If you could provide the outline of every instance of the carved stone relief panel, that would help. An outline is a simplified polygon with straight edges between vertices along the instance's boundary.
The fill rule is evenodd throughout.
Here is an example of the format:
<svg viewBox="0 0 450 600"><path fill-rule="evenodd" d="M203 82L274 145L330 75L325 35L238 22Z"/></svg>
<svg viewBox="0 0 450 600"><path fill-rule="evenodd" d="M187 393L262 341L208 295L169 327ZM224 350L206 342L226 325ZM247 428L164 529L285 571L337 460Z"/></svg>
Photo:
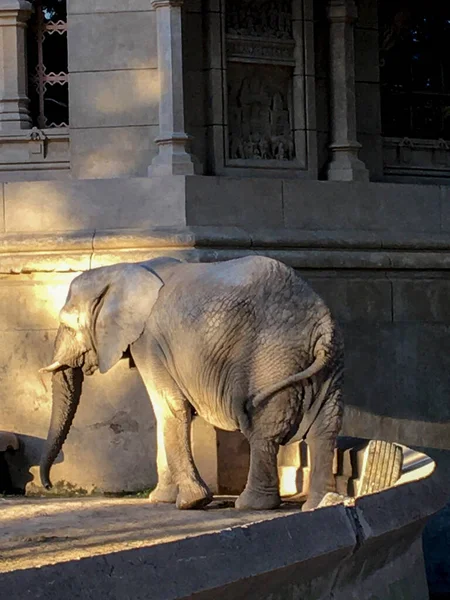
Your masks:
<svg viewBox="0 0 450 600"><path fill-rule="evenodd" d="M292 72L290 68L272 65L230 63L227 71L228 87L228 110L229 156L230 160L259 160L292 161L295 157L295 150L292 121Z"/></svg>
<svg viewBox="0 0 450 600"><path fill-rule="evenodd" d="M292 0L227 0L226 25L227 34L247 36L270 37L281 39L292 39L292 16L291 11Z"/></svg>

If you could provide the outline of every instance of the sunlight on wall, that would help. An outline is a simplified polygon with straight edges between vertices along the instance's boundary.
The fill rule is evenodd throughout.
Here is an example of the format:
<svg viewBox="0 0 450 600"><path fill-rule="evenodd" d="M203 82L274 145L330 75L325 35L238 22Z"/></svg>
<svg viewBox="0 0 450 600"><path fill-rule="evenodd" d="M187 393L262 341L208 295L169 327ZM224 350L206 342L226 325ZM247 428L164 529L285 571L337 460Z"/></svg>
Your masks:
<svg viewBox="0 0 450 600"><path fill-rule="evenodd" d="M160 81L157 71L153 70L139 70L127 72L127 76L130 78L128 94L125 91L126 101L124 104L124 91L121 93L116 93L109 87L103 86L99 87L95 96L92 101L95 107L95 111L100 114L116 115L122 115L124 111L133 113L133 112L145 110L153 105L158 106L160 90Z"/></svg>

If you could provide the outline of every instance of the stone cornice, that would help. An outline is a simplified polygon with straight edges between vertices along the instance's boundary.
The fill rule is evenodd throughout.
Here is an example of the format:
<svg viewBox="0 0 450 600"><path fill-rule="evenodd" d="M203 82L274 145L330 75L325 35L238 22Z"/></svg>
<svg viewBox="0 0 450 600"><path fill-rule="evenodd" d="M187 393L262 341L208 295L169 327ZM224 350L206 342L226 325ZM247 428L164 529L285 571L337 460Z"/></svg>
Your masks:
<svg viewBox="0 0 450 600"><path fill-rule="evenodd" d="M161 8L174 8L183 6L184 2L184 0L151 0L151 2L152 8L156 9Z"/></svg>
<svg viewBox="0 0 450 600"><path fill-rule="evenodd" d="M0 234L0 273L65 272L85 270L105 264L143 260L160 255L178 256L194 262L201 261L223 260L255 253L270 256L300 269L324 269L335 270L358 269L381 270L450 270L450 234L392 234L385 232L308 231L295 229L247 230L235 227L187 227L178 229L162 228L147 230L92 231L43 234Z"/></svg>

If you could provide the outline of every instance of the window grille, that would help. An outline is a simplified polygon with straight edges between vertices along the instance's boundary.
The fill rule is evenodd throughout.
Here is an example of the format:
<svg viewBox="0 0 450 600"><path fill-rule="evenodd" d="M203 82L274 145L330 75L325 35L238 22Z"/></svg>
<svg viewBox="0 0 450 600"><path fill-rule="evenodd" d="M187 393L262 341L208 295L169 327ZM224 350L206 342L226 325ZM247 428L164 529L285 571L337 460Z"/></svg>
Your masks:
<svg viewBox="0 0 450 600"><path fill-rule="evenodd" d="M381 0L379 7L380 59L382 126L384 136L450 140L450 1L436 0Z"/></svg>
<svg viewBox="0 0 450 600"><path fill-rule="evenodd" d="M33 14L29 23L28 46L28 63L30 110L34 125L41 128L67 127L69 114L68 99L68 63L67 40L67 19L66 0L33 0Z"/></svg>

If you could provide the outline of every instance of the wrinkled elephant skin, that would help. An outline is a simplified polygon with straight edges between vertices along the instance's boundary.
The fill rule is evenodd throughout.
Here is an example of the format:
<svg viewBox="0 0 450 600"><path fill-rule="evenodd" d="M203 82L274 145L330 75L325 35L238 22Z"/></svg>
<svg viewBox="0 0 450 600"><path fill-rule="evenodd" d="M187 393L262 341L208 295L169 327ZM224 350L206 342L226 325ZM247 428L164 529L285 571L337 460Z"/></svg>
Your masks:
<svg viewBox="0 0 450 600"><path fill-rule="evenodd" d="M150 497L151 502L175 503L180 509L201 508L211 501L211 493L200 477L193 460L190 445L190 422L193 409L208 422L222 430L241 430L250 443L250 468L246 487L235 503L238 509L272 509L280 505L277 459L278 447L295 439L307 439L311 456L310 494L304 509L315 508L325 494L335 489L332 465L335 440L340 427L342 408L343 347L341 334L326 305L292 269L277 261L257 255L220 263L190 264L168 258L160 258L143 263L121 264L91 270L74 279L62 311L52 364L44 370L53 372L53 408L47 443L41 462L41 475L44 486L50 487L49 471L68 433L80 398L83 374L106 373L126 352L130 352L148 391L156 415L158 446L157 455L158 485Z"/></svg>

